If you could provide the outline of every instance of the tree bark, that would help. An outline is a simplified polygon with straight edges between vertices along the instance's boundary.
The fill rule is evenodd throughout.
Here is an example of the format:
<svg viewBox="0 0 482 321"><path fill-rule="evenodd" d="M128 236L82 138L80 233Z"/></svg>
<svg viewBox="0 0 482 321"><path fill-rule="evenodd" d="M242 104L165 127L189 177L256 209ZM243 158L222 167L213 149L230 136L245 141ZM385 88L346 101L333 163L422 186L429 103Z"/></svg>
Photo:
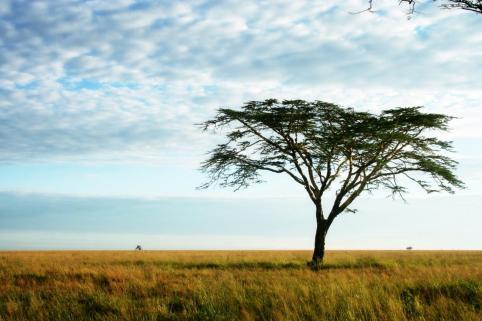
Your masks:
<svg viewBox="0 0 482 321"><path fill-rule="evenodd" d="M317 226L316 230L314 246L314 250L310 264L312 269L317 269L321 267L323 263L323 261L325 250L325 239L328 228L328 222L323 217L321 203L316 205L316 218Z"/></svg>
<svg viewBox="0 0 482 321"><path fill-rule="evenodd" d="M311 263L311 267L315 269L320 267L322 266L325 252L325 241L327 230L325 226L325 221L322 221L317 223L317 227L315 237L315 243L314 250Z"/></svg>

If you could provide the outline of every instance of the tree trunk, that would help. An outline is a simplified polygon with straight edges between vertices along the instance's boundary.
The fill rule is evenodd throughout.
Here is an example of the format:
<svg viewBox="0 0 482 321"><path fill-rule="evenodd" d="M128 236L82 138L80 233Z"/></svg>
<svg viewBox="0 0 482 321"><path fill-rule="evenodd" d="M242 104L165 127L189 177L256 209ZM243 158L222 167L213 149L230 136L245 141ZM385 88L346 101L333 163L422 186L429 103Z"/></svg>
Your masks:
<svg viewBox="0 0 482 321"><path fill-rule="evenodd" d="M311 262L309 263L312 269L317 269L321 267L323 263L323 261L325 250L325 239L326 235L329 225L327 220L325 220L323 216L321 202L317 202L319 203L315 203L316 207L316 218L317 226L316 230L314 246L314 250Z"/></svg>
<svg viewBox="0 0 482 321"><path fill-rule="evenodd" d="M315 237L315 243L314 250L311 263L311 267L315 269L320 268L322 265L325 252L325 239L327 231L327 229L325 225L325 221L318 221L317 226Z"/></svg>

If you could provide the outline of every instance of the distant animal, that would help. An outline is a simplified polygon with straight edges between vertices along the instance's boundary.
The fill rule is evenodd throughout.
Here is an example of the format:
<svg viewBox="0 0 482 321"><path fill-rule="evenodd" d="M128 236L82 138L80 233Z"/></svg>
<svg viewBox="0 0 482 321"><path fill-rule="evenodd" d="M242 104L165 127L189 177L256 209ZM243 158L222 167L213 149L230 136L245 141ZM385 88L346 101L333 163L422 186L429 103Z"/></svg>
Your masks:
<svg viewBox="0 0 482 321"><path fill-rule="evenodd" d="M137 245L135 249L136 250L141 251L142 249L141 245Z"/></svg>
<svg viewBox="0 0 482 321"><path fill-rule="evenodd" d="M406 246L406 250L411 250L414 248L411 246L407 247Z"/></svg>

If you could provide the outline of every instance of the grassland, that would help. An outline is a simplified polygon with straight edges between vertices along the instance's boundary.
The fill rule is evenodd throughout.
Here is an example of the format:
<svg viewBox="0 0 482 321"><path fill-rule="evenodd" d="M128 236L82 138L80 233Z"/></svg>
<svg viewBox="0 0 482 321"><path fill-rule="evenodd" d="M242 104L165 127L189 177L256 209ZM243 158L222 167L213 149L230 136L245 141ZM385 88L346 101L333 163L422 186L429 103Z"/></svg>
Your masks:
<svg viewBox="0 0 482 321"><path fill-rule="evenodd" d="M465 252L385 251L340 251L328 252L324 269L315 272L308 269L305 263L311 254L303 251L202 251L70 252L0 252L0 320L171 320L400 320L482 320L482 251Z"/></svg>

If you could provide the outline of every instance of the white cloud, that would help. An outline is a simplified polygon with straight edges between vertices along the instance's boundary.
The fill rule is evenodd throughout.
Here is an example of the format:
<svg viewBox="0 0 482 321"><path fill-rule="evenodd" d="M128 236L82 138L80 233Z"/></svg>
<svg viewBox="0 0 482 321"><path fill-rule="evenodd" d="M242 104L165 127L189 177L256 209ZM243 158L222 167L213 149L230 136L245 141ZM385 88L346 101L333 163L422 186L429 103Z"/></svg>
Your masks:
<svg viewBox="0 0 482 321"><path fill-rule="evenodd" d="M282 1L278 2L198 1L184 2L88 1L74 5L67 1L34 1L2 2L0 8L0 160L21 162L34 159L97 159L102 155L108 159L130 155L151 160L157 150L160 160L173 150L188 149L195 153L205 150L208 144L192 124L208 118L218 106L236 106L245 101L270 97L320 99L375 110L386 107L409 105L424 105L432 111L448 113L462 118L454 122L452 138L482 137L479 125L482 116L479 105L482 100L482 64L476 63L482 59L482 20L475 15L429 7L409 20L396 3L380 3L376 14L351 15L347 12L366 7L366 0L341 2L337 1Z"/></svg>

